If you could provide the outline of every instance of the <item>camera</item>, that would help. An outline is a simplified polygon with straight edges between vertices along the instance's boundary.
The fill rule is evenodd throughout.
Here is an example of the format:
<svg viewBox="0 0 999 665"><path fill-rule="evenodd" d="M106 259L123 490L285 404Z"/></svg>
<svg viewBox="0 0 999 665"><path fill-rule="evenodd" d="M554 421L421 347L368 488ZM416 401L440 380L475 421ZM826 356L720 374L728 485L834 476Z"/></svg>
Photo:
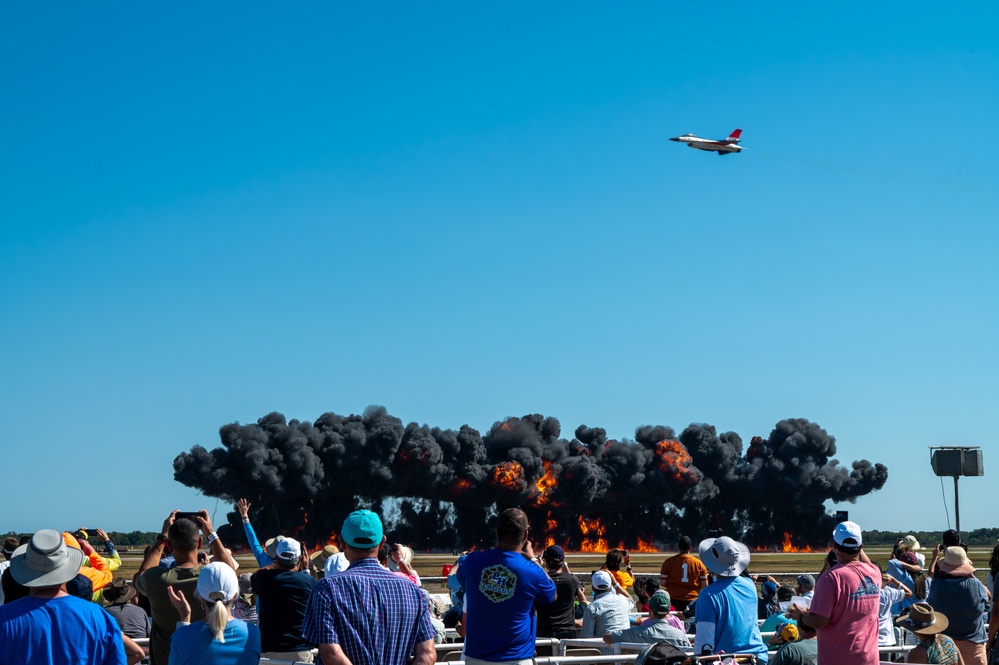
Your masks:
<svg viewBox="0 0 999 665"><path fill-rule="evenodd" d="M198 521L197 519L198 515L198 511L190 512L179 512L175 515L175 519L188 519L198 525Z"/></svg>

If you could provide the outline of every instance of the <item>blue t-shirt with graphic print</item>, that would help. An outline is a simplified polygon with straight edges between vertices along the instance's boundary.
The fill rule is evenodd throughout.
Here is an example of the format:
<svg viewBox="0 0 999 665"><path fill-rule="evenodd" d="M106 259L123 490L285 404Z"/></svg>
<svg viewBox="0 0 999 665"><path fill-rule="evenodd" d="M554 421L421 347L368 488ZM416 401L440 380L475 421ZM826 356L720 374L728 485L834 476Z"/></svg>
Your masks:
<svg viewBox="0 0 999 665"><path fill-rule="evenodd" d="M502 662L533 658L535 649L536 627L535 601L544 604L552 603L556 594L556 587L541 566L529 561L519 552L498 549L469 553L459 568L457 575L466 593L467 622L465 640L465 655L477 659Z"/></svg>

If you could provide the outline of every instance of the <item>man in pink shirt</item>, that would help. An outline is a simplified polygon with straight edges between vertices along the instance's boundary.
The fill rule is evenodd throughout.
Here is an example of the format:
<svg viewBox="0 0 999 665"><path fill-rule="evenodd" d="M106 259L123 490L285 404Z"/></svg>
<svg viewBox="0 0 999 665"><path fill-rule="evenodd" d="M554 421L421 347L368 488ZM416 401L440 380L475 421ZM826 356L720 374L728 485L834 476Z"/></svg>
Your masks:
<svg viewBox="0 0 999 665"><path fill-rule="evenodd" d="M836 546L837 565L822 574L816 584L810 609L792 606L789 616L818 630L818 665L875 665L879 662L878 641L878 616L881 573L862 550L862 537L859 525L852 522L841 522L834 531L832 536Z"/></svg>

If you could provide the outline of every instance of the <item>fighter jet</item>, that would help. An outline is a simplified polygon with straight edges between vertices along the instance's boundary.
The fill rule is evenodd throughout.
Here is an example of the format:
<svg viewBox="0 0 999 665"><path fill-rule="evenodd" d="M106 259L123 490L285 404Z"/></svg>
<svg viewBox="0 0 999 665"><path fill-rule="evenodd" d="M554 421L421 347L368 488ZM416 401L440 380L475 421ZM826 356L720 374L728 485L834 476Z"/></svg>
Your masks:
<svg viewBox="0 0 999 665"><path fill-rule="evenodd" d="M672 141L685 143L691 148L708 151L716 152L720 155L726 155L732 153L738 153L743 149L739 145L742 129L735 129L725 140L714 140L702 138L692 134L687 134L669 139Z"/></svg>

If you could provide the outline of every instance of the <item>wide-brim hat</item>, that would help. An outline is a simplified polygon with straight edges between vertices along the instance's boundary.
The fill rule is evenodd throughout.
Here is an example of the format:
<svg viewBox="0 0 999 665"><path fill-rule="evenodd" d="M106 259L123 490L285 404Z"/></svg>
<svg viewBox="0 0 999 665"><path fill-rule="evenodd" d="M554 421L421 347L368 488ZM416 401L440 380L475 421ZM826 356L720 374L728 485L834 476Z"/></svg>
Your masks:
<svg viewBox="0 0 999 665"><path fill-rule="evenodd" d="M928 603L916 603L908 608L894 623L899 626L919 635L930 635L940 633L948 627L949 621L945 615L935 611Z"/></svg>
<svg viewBox="0 0 999 665"><path fill-rule="evenodd" d="M717 538L709 538L702 541L699 545L699 557L711 573L724 577L736 577L746 570L750 561L750 551L745 545L726 536Z"/></svg>
<svg viewBox="0 0 999 665"><path fill-rule="evenodd" d="M276 558L276 547L277 543L285 538L282 534L265 541L264 548L265 553L272 559Z"/></svg>
<svg viewBox="0 0 999 665"><path fill-rule="evenodd" d="M338 553L339 549L334 545L327 545L320 549L316 550L309 555L310 561L318 568L323 568L328 558Z"/></svg>
<svg viewBox="0 0 999 665"><path fill-rule="evenodd" d="M966 552L961 546L953 546L945 549L944 554L938 564L941 570L948 574L958 576L974 574L975 569Z"/></svg>
<svg viewBox="0 0 999 665"><path fill-rule="evenodd" d="M916 551L920 550L921 548L920 544L914 535L909 534L905 536L901 539L901 544L911 550Z"/></svg>
<svg viewBox="0 0 999 665"><path fill-rule="evenodd" d="M10 562L10 571L15 581L26 587L43 587L60 585L73 579L78 573L86 557L82 551L67 546L60 532L46 528L34 534L28 543L17 548L12 555Z"/></svg>
<svg viewBox="0 0 999 665"><path fill-rule="evenodd" d="M132 586L123 578L115 578L112 582L103 589L104 599L113 604L127 604L136 594L136 589Z"/></svg>

